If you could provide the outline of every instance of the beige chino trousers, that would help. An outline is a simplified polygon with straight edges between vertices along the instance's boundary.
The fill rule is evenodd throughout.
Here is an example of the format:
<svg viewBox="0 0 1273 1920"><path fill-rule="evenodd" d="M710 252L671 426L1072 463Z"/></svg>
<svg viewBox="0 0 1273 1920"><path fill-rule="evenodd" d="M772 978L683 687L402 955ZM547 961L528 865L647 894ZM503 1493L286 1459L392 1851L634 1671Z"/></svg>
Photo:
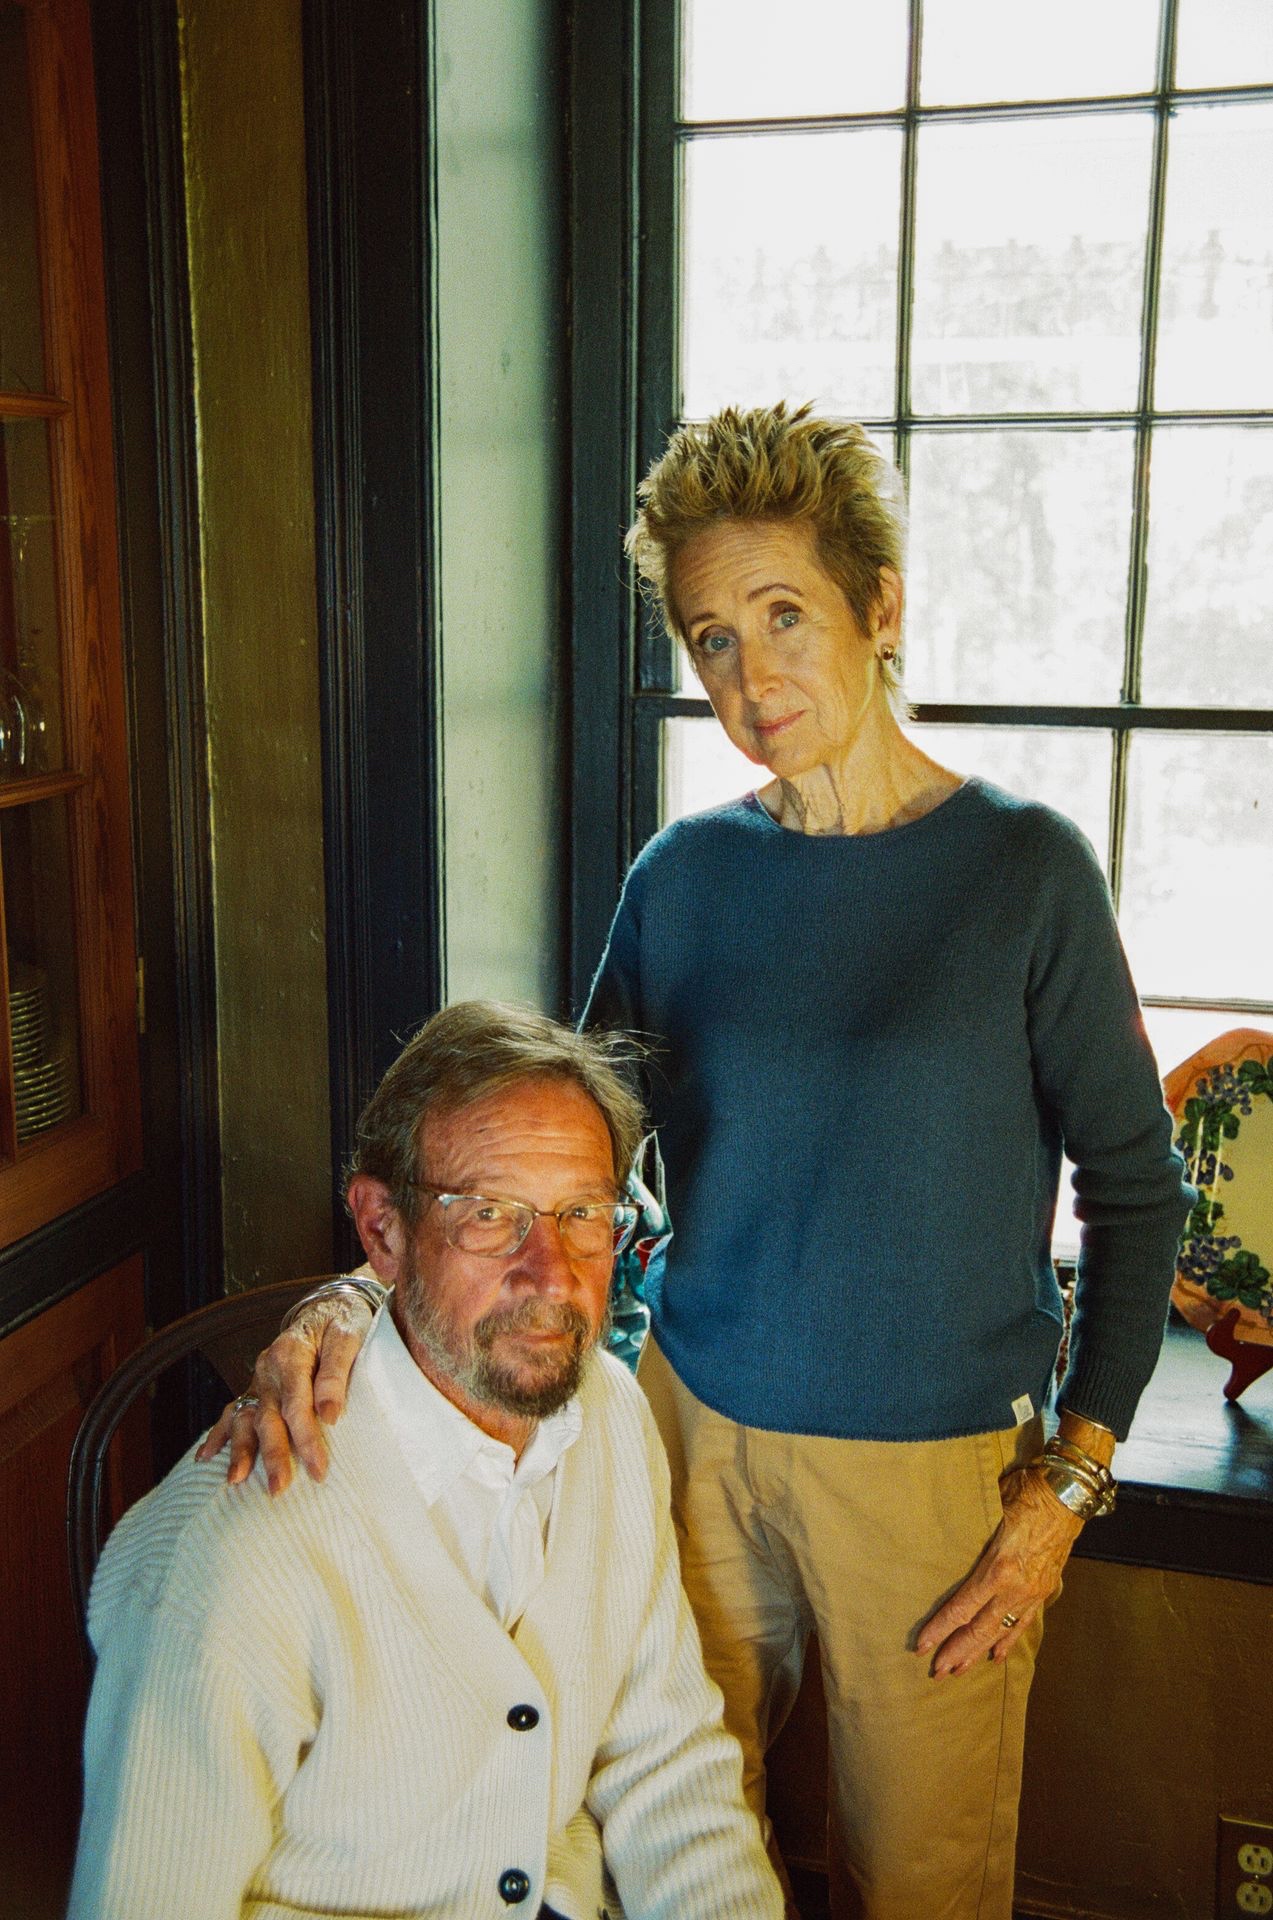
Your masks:
<svg viewBox="0 0 1273 1920"><path fill-rule="evenodd" d="M707 1667L724 1694L726 1722L743 1747L745 1793L764 1825L765 1755L795 1701L809 1632L818 1635L827 1701L830 1764L828 1845L834 1920L1010 1920L1026 1703L1043 1622L1037 1621L1006 1660L935 1682L912 1647L922 1622L968 1575L1001 1518L998 1476L1040 1450L1040 1425L933 1442L872 1442L793 1435L742 1426L710 1410L687 1389L650 1338L638 1369L668 1453L684 1582L699 1626Z"/></svg>

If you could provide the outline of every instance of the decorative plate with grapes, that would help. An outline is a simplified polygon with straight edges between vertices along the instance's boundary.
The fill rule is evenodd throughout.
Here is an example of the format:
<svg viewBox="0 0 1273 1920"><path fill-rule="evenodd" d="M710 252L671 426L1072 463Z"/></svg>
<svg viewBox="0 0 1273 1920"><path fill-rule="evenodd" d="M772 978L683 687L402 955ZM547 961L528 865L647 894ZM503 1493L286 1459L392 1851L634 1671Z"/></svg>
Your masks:
<svg viewBox="0 0 1273 1920"><path fill-rule="evenodd" d="M1273 1346L1273 1033L1240 1028L1221 1035L1165 1077L1164 1092L1176 1123L1175 1144L1185 1158L1187 1175L1199 1194L1183 1231L1172 1299L1185 1318L1204 1333L1223 1318L1236 1315L1231 1328L1235 1340Z"/></svg>

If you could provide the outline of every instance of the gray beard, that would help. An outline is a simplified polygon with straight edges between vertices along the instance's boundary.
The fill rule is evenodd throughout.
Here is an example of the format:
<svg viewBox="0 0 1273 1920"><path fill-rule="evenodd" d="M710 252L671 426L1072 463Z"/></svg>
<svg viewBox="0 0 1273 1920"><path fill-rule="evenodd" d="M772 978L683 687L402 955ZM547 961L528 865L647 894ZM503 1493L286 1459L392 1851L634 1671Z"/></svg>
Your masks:
<svg viewBox="0 0 1273 1920"><path fill-rule="evenodd" d="M528 1298L516 1307L490 1312L476 1323L466 1343L457 1352L454 1333L426 1294L413 1262L411 1272L398 1284L407 1325L439 1373L456 1385L475 1403L522 1417L545 1418L558 1411L576 1394L591 1352L609 1328L609 1310L595 1337L587 1316L571 1304ZM494 1343L499 1334L530 1329L570 1333L574 1339L564 1353L545 1354L517 1369L500 1363L493 1354Z"/></svg>

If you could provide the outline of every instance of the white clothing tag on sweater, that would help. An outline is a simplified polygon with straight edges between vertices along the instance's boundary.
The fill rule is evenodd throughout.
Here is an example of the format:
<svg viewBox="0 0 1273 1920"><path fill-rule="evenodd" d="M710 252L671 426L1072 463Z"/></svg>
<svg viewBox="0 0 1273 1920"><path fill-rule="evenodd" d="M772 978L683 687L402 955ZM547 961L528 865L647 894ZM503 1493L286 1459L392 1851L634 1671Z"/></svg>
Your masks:
<svg viewBox="0 0 1273 1920"><path fill-rule="evenodd" d="M1034 1408L1031 1396L1023 1393L1012 1402L1012 1411L1017 1425L1024 1424L1034 1416Z"/></svg>

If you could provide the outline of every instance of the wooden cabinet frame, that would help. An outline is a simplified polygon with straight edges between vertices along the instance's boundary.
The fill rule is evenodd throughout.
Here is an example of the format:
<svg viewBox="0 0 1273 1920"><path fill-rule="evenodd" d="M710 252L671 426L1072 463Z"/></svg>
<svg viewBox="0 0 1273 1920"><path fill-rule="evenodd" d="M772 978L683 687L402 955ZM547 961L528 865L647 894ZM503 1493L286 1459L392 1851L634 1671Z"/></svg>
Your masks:
<svg viewBox="0 0 1273 1920"><path fill-rule="evenodd" d="M18 1147L14 1120L8 1018L0 1016L0 1247L7 1246L136 1170L141 1164L137 1052L137 1005L126 729L105 301L90 23L87 0L16 0L26 14L48 393L0 393L0 417L48 420L57 542L65 771L0 780L0 809L66 796L78 979L83 1110L79 1116ZM0 938L0 1015L8 1009L7 953Z"/></svg>

